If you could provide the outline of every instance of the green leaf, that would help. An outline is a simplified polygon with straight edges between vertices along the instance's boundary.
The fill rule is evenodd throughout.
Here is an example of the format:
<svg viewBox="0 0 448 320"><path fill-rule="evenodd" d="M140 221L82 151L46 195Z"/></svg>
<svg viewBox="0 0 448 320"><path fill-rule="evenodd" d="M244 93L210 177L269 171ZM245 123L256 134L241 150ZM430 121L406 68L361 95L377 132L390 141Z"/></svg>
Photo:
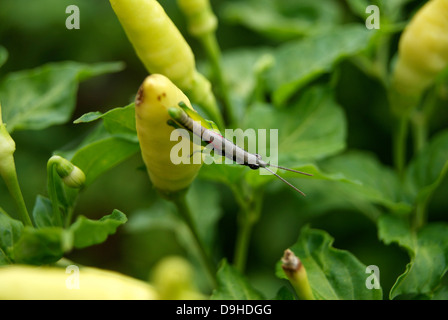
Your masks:
<svg viewBox="0 0 448 320"><path fill-rule="evenodd" d="M2 266L6 265L11 264L11 262L7 255L6 254L1 248L0 251L0 266Z"/></svg>
<svg viewBox="0 0 448 320"><path fill-rule="evenodd" d="M24 227L22 222L11 218L1 209L0 210L0 260L9 261L9 253L11 249L19 239L21 234Z"/></svg>
<svg viewBox="0 0 448 320"><path fill-rule="evenodd" d="M85 115L78 119L76 123L90 122L100 118L104 117L104 121L98 124L84 139L76 148L66 151L59 151L55 153L69 160L82 170L86 176L86 180L85 185L87 186L94 182L100 175L126 160L140 150L140 148L137 137L133 132L135 129L134 108L132 104L126 107L114 109L103 115L97 112Z"/></svg>
<svg viewBox="0 0 448 320"><path fill-rule="evenodd" d="M102 174L129 158L140 150L139 144L120 137L117 137L112 135L106 131L103 124L102 124L96 128L75 150L56 153L68 159L82 170L86 176L86 180L85 185L87 186L91 184Z"/></svg>
<svg viewBox="0 0 448 320"><path fill-rule="evenodd" d="M395 21L399 21L401 18L402 20L403 10L404 6L408 3L415 0L378 0L378 4L381 11L382 16L386 17L388 18L383 20Z"/></svg>
<svg viewBox="0 0 448 320"><path fill-rule="evenodd" d="M448 299L448 286L446 285L439 287L435 292L432 298L432 300L440 300L447 301Z"/></svg>
<svg viewBox="0 0 448 320"><path fill-rule="evenodd" d="M411 162L408 168L406 178L407 178L406 185L410 194L418 203L427 202L444 178L448 170L448 130L445 130L433 137L428 145L424 148L419 153Z"/></svg>
<svg viewBox="0 0 448 320"><path fill-rule="evenodd" d="M105 113L97 112L92 112L85 114L81 117L73 122L77 124L80 123L86 123L98 120L99 119L103 119L106 130L112 135L126 139L132 142L138 143L138 140L136 128L135 111L135 107L134 103L133 103L125 107L116 108L109 111Z"/></svg>
<svg viewBox="0 0 448 320"><path fill-rule="evenodd" d="M132 143L120 138L112 137L98 141L87 146L78 151L71 160L72 163L80 168L85 173L86 177L85 185L88 186L97 178L102 174L114 167L139 151L139 144Z"/></svg>
<svg viewBox="0 0 448 320"><path fill-rule="evenodd" d="M410 224L397 217L390 215L383 215L380 219L378 224L379 232L379 237L387 244L395 242L407 250L410 256L411 260L403 274L399 276L390 293L390 299L405 297L403 298L427 297L431 298L438 288L443 276L445 275L448 269L448 224L444 223L430 223L417 232L411 229Z"/></svg>
<svg viewBox="0 0 448 320"><path fill-rule="evenodd" d="M291 290L284 286L280 288L275 297L274 300L296 300L295 296L294 295L291 291Z"/></svg>
<svg viewBox="0 0 448 320"><path fill-rule="evenodd" d="M249 142L257 146L256 153L260 154L264 159L272 163L313 174L312 179L340 180L345 178L339 174L327 174L318 168L314 162L339 152L345 148L346 128L346 121L343 111L336 103L330 90L324 87L313 87L305 92L301 98L288 109L277 109L269 105L257 103L251 106L246 115L244 127L249 129L241 133L240 138L244 133L249 138ZM198 176L203 178L221 182L231 186L239 183L243 180L256 187L270 182L276 178L263 169L253 170L240 165L232 165L213 164L203 166ZM276 172L285 177L311 179L305 176L280 170ZM266 131L266 143L263 143L261 133ZM278 141L274 137L272 130L278 130ZM238 145L249 150L247 143ZM227 136L231 140L236 141Z"/></svg>
<svg viewBox="0 0 448 320"><path fill-rule="evenodd" d="M367 7L372 4L370 0L346 0L346 2L351 11L359 17L363 19L366 19L367 15L366 10Z"/></svg>
<svg viewBox="0 0 448 320"><path fill-rule="evenodd" d="M222 214L222 209L219 205L220 197L219 191L215 188L211 188L209 183L197 180L191 185L187 195L187 202L190 208L194 222L198 231L199 235L206 246L208 247L209 251L214 247L217 230L218 222Z"/></svg>
<svg viewBox="0 0 448 320"><path fill-rule="evenodd" d="M338 188L344 191L348 199L360 199L383 205L393 211L400 213L410 213L412 207L402 199L402 187L398 177L392 169L381 164L373 154L361 151L352 151L333 157L320 163L323 170L330 173L339 173L344 175L347 179L348 183L342 183L338 184Z"/></svg>
<svg viewBox="0 0 448 320"><path fill-rule="evenodd" d="M123 68L123 63L102 63L89 65L73 62L61 62L59 63L51 63L35 69L16 72L8 74L0 83L0 96L2 97L3 121L7 123L9 132L26 129L33 130L43 129L53 125L66 123L69 120L75 107L76 97L79 82L102 74L119 71Z"/></svg>
<svg viewBox="0 0 448 320"><path fill-rule="evenodd" d="M53 214L52 205L51 201L47 198L40 195L38 195L34 206L32 214L34 223L35 223L36 227L41 228L46 227L57 226L53 218Z"/></svg>
<svg viewBox="0 0 448 320"><path fill-rule="evenodd" d="M273 94L273 100L276 105L285 105L286 101L296 92L318 76L331 71L335 64L344 58L356 55L368 46L371 36L376 32L367 30L363 25L346 25L345 26L332 29L331 31L302 40L285 43L275 50L274 55L276 63L267 73L267 83Z"/></svg>
<svg viewBox="0 0 448 320"><path fill-rule="evenodd" d="M409 220L403 217L399 217L391 214L383 214L378 220L378 236L384 243L388 245L392 243L396 243L408 251L412 255L416 240L414 235L411 232L411 226Z"/></svg>
<svg viewBox="0 0 448 320"><path fill-rule="evenodd" d="M276 151L283 157L288 157L294 160L318 160L337 153L345 148L346 130L346 121L344 113L340 106L336 103L331 89L324 87L313 87L303 93L299 100L293 102L287 109L281 110L275 109L271 105L258 103L250 108L246 115L244 127L256 130L278 130L278 140L271 144L271 135L266 135L266 146L258 146L257 152L262 155L266 155Z"/></svg>
<svg viewBox="0 0 448 320"><path fill-rule="evenodd" d="M74 237L74 241L73 244L75 248L84 248L93 245L99 244L105 241L109 235L114 234L119 226L127 222L127 217L121 212L115 209L112 214L105 216L98 220L92 220L80 215L75 222L70 227Z"/></svg>
<svg viewBox="0 0 448 320"><path fill-rule="evenodd" d="M337 249L332 246L334 240L330 235L323 231L304 227L301 231L298 241L290 248L301 261L306 269L310 285L314 295L317 299L326 300L373 300L382 299L382 289L368 289L366 286L366 281L369 276L366 272L366 266L361 263L357 258L348 251ZM283 275L280 277L287 277Z"/></svg>
<svg viewBox="0 0 448 320"><path fill-rule="evenodd" d="M8 57L8 53L6 49L4 47L0 46L0 67L5 63Z"/></svg>
<svg viewBox="0 0 448 320"><path fill-rule="evenodd" d="M210 188L210 183L196 179L189 188L186 200L189 206L192 216L200 237L209 251L214 247L218 224L222 211L219 205L219 191L215 188ZM177 214L175 206L169 202L161 200L146 210L139 210L131 215L129 222L124 229L129 232L149 232L155 228L159 228L171 230L175 232L179 242L185 249L196 254L194 241L188 228L181 217Z"/></svg>
<svg viewBox="0 0 448 320"><path fill-rule="evenodd" d="M231 187L239 183L243 179L245 174L249 169L243 166L235 164L219 164L213 163L209 165L206 164L202 166L199 172L198 177L202 179L212 181L219 182Z"/></svg>
<svg viewBox="0 0 448 320"><path fill-rule="evenodd" d="M12 249L12 257L15 263L20 263L38 265L53 263L57 261L62 257L64 253L72 249L73 241L73 236L71 232L58 227L47 227L36 229L29 227L25 227L22 232L21 236Z"/></svg>
<svg viewBox="0 0 448 320"><path fill-rule="evenodd" d="M223 260L217 273L217 280L218 284L216 289L213 292L211 299L218 300L260 300L264 299L261 293L254 289L246 278L242 275L232 266L227 263L227 261Z"/></svg>
<svg viewBox="0 0 448 320"><path fill-rule="evenodd" d="M180 219L176 215L174 206L170 203L166 201L160 200L147 209L142 209L135 212L130 215L129 222L124 226L124 230L129 233L141 233L139 232L147 233L156 228L177 230L177 231L186 226L182 226Z"/></svg>
<svg viewBox="0 0 448 320"><path fill-rule="evenodd" d="M229 50L224 52L222 58L223 70L225 70L225 81L227 84L229 93L231 97L233 110L236 119L243 119L247 105L251 103L250 100L254 98L255 91L257 87L262 86L260 78L263 71L269 67L273 59L272 54L273 49L264 47L253 48ZM264 88L259 89L264 91Z"/></svg>
<svg viewBox="0 0 448 320"><path fill-rule="evenodd" d="M203 165L198 176L201 179L218 182L226 185L232 188L236 185L240 185L246 183L255 188L261 187L275 181L281 182L277 180L277 178L271 174L264 172L263 169L256 170L252 170L244 166L236 164L211 164L209 165ZM323 171L313 163L305 162L294 163L294 161L287 161L284 163L280 161L282 165L289 167L292 169L301 171L312 174L314 176L310 177L286 171L278 170L277 174L289 180L292 179L299 181L314 179L333 181L352 182L346 179L345 176L339 173L327 173Z"/></svg>
<svg viewBox="0 0 448 320"><path fill-rule="evenodd" d="M225 5L222 10L224 19L234 23L240 24L269 37L280 40L284 40L315 33L320 33L328 29L338 23L342 20L342 11L339 5L335 1L329 0L322 0L318 2L311 0L291 1L254 0L250 1L245 1L231 2Z"/></svg>

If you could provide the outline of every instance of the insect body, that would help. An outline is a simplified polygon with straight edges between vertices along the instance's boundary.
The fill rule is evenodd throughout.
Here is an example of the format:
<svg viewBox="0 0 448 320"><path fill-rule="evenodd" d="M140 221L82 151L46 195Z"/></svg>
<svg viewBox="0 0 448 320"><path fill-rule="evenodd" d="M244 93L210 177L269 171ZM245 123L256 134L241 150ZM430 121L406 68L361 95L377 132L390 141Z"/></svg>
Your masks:
<svg viewBox="0 0 448 320"><path fill-rule="evenodd" d="M275 165L265 162L259 154L253 154L238 146L229 140L222 136L216 127L212 122L203 119L196 113L190 109L183 103L179 103L180 108L174 107L169 108L168 112L172 119L179 125L193 134L199 136L205 143L210 144L218 155L231 159L240 165L244 165L254 170L262 168L265 169L287 184L295 190L305 196L303 192L281 177L271 170L269 167L273 167L305 175L312 176L312 174L307 173L283 167ZM204 122L208 124L209 128L203 127ZM170 125L176 126L177 125L169 121Z"/></svg>

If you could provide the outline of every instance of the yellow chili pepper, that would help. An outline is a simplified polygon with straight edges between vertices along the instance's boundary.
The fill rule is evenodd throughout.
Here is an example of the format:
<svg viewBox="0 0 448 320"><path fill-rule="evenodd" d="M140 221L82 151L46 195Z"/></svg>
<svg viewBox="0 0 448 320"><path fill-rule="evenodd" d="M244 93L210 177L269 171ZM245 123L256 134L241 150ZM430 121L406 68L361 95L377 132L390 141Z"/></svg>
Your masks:
<svg viewBox="0 0 448 320"><path fill-rule="evenodd" d="M402 95L419 97L423 91L429 87L434 81L437 75L448 66L448 0L431 0L426 3L415 15L404 31L399 42L399 53L392 80L392 85L395 90Z"/></svg>
<svg viewBox="0 0 448 320"><path fill-rule="evenodd" d="M196 103L202 106L218 124L222 126L222 118L212 91L210 82L196 70L194 56L190 47L160 4L155 0L110 0L111 5L124 29L138 56L150 73L164 75L189 96Z"/></svg>
<svg viewBox="0 0 448 320"><path fill-rule="evenodd" d="M0 300L75 300L79 299L88 300L121 300L125 299L140 300L153 300L158 299L158 294L154 288L147 283L124 275L116 272L97 269L95 268L80 268L77 275L74 270L52 267L39 267L19 265L10 266L0 267Z"/></svg>
<svg viewBox="0 0 448 320"><path fill-rule="evenodd" d="M188 187L196 176L202 164L194 164L189 154L185 154L179 155L183 163L178 164L174 164L171 158L171 151L178 141L169 141L174 128L166 123L171 119L168 113L168 108L177 106L179 102L184 102L189 108L193 109L189 100L182 91L175 86L167 77L159 74L153 74L145 79L137 95L136 102L136 126L142 154L150 178L156 188L161 191L169 193L182 190ZM200 151L200 146L190 143L190 148L191 152Z"/></svg>

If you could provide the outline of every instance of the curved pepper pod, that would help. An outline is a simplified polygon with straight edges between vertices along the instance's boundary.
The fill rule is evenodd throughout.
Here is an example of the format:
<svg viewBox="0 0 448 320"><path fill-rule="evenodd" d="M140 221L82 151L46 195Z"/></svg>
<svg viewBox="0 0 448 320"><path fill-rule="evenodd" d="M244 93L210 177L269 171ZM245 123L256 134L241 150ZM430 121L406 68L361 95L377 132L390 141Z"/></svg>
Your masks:
<svg viewBox="0 0 448 320"><path fill-rule="evenodd" d="M138 300L153 300L158 299L158 294L154 288L145 282L132 278L116 272L103 270L94 268L80 268L78 274L79 278L75 281L76 273L69 271L66 274L66 269L53 267L40 267L15 265L11 266L0 267L0 300L76 300L80 299L85 300L123 300L127 299Z"/></svg>
<svg viewBox="0 0 448 320"><path fill-rule="evenodd" d="M193 164L193 158L188 154L183 153L179 155L182 163L174 164L171 158L171 152L173 148L179 141L171 141L171 135L175 129L166 123L171 119L168 112L168 108L177 106L179 102L184 102L189 108L193 109L187 96L179 89L165 76L158 74L154 74L147 77L140 88L136 98L136 126L143 159L147 169L150 178L154 186L160 191L167 193L179 191L188 187L196 176L202 164ZM200 151L200 146L193 144L189 141L189 149L191 152Z"/></svg>
<svg viewBox="0 0 448 320"><path fill-rule="evenodd" d="M155 0L110 0L111 5L135 50L138 56L145 66L148 72L154 74L161 74L167 77L196 103L200 105L218 124L222 125L222 119L210 83L196 68L194 56L190 47L180 32L159 3Z"/></svg>
<svg viewBox="0 0 448 320"><path fill-rule="evenodd" d="M138 56L150 73L159 73L164 75L171 79L176 85L184 89L191 87L194 80L196 70L194 56L190 47L177 28L159 3L155 0L109 0L128 38L132 44Z"/></svg>
<svg viewBox="0 0 448 320"><path fill-rule="evenodd" d="M431 0L426 3L415 15L404 31L399 42L399 53L392 80L392 85L397 92L403 95L419 97L421 93L431 85L439 73L448 66L448 0Z"/></svg>

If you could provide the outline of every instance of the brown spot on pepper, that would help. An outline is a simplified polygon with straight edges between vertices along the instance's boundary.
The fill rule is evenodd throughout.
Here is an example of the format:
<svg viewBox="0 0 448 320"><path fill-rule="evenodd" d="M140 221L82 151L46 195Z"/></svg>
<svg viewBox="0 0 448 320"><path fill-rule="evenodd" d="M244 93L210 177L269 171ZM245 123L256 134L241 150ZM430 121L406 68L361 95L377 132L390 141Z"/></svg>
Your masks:
<svg viewBox="0 0 448 320"><path fill-rule="evenodd" d="M135 100L135 105L138 106L143 103L144 97L143 89L143 85L141 85L137 93Z"/></svg>

